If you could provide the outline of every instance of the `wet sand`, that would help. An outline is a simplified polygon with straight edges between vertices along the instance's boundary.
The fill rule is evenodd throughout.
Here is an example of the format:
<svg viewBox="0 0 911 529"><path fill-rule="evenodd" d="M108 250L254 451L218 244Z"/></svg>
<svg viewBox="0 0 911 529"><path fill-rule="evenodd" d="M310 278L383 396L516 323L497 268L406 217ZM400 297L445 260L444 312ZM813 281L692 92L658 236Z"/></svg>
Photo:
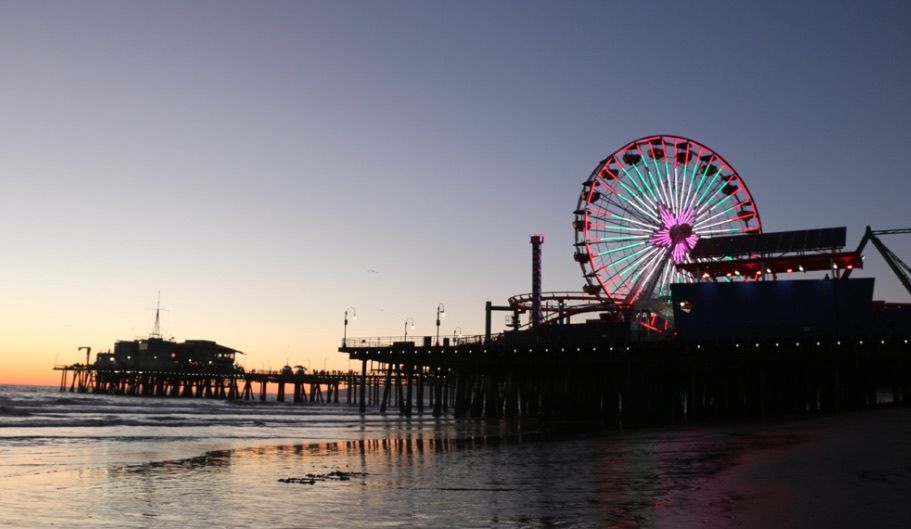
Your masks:
<svg viewBox="0 0 911 529"><path fill-rule="evenodd" d="M675 504L660 517L659 527L690 528L700 527L756 529L765 528L786 529L875 527L879 529L911 527L911 408L889 408L819 417L779 424L750 425L759 442L755 448L744 452L737 464L706 480L689 500L701 505Z"/></svg>

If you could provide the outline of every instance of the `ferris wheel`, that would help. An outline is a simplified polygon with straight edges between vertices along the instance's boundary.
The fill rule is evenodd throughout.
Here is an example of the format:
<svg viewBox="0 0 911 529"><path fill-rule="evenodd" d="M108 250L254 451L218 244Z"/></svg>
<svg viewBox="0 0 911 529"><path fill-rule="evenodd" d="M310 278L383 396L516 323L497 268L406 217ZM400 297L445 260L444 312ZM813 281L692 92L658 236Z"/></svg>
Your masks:
<svg viewBox="0 0 911 529"><path fill-rule="evenodd" d="M641 138L626 145L599 163L584 184L575 213L575 260L580 263L586 282L584 289L588 294L596 294L617 309L669 312L670 284L694 280L679 270L676 265L693 261L689 253L700 238L718 236L761 232L761 222L753 199L741 177L723 158L705 146L687 138L663 135Z"/></svg>

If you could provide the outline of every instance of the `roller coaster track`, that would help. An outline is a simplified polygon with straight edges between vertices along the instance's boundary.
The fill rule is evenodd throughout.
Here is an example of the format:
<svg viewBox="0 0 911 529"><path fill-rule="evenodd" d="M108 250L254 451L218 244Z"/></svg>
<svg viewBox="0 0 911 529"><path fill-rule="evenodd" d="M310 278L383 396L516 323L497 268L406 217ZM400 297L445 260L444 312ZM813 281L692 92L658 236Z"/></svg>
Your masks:
<svg viewBox="0 0 911 529"><path fill-rule="evenodd" d="M615 304L600 297L579 292L543 292L541 296L541 309L544 314L543 323L555 322L562 319L567 320L574 315L593 312L620 312ZM520 313L531 312L534 299L532 292L513 296L508 299L509 304L515 312Z"/></svg>

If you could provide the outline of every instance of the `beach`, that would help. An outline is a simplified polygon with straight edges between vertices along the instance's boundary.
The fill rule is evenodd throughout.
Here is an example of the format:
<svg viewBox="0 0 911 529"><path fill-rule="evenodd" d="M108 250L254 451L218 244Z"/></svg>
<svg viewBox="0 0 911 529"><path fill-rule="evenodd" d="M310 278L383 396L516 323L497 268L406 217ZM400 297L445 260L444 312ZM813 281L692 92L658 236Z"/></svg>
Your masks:
<svg viewBox="0 0 911 529"><path fill-rule="evenodd" d="M753 448L742 451L733 465L702 481L700 488L690 499L702 506L678 505L668 511L654 527L718 527L795 529L800 528L854 528L858 527L903 528L911 524L911 413L909 408L887 408L764 422L750 425Z"/></svg>
<svg viewBox="0 0 911 529"><path fill-rule="evenodd" d="M911 510L905 501L911 491L911 409L894 408L724 424L625 429L612 425L550 423L545 429L528 422L466 420L357 413L351 405L244 402L189 398L144 398L56 392L56 388L0 387L0 527L250 527L409 527L432 528L457 527L709 528L906 527L911 521Z"/></svg>

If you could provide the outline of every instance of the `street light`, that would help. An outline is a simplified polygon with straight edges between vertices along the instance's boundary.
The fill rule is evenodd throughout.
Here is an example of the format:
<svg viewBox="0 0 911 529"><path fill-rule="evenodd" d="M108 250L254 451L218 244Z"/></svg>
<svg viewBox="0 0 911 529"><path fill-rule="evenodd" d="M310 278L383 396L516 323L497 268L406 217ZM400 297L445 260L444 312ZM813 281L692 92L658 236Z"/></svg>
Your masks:
<svg viewBox="0 0 911 529"><path fill-rule="evenodd" d="M441 301L438 305L436 312L437 312L436 319L436 329L437 327L436 336L436 342L439 346L439 338L440 320L441 316L445 316L445 310L444 305Z"/></svg>
<svg viewBox="0 0 911 529"><path fill-rule="evenodd" d="M461 338L462 332L461 328L460 327L456 327L453 332L453 342L457 344L459 342L459 338Z"/></svg>
<svg viewBox="0 0 911 529"><path fill-rule="evenodd" d="M405 340L403 341L407 341L407 334L409 326L409 322L412 330L414 327L414 320L410 317L406 319L405 324L405 334L404 336Z"/></svg>
<svg viewBox="0 0 911 529"><path fill-rule="evenodd" d="M346 345L348 318L349 310L352 314L352 319L356 320L356 311L354 307L349 307L345 309L344 318L344 324L343 343L343 347L347 346Z"/></svg>

